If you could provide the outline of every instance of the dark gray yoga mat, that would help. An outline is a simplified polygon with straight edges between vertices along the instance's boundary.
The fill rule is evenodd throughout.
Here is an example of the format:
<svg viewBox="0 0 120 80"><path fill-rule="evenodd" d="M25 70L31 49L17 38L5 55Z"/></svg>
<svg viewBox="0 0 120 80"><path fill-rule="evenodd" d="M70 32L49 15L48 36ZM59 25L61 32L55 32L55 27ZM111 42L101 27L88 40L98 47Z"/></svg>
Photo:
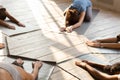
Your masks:
<svg viewBox="0 0 120 80"><path fill-rule="evenodd" d="M86 30L90 28L88 27L92 24L91 23L97 15L98 14L100 10L98 9L92 9L92 21L90 22L83 22L83 24L78 28L77 28L74 30L78 35L85 34Z"/></svg>

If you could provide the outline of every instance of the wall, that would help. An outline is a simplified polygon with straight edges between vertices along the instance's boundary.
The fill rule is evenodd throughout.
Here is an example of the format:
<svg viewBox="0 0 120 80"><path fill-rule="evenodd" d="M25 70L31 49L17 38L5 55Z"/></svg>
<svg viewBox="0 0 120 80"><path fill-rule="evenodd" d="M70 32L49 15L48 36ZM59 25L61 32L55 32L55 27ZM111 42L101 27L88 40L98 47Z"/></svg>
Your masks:
<svg viewBox="0 0 120 80"><path fill-rule="evenodd" d="M120 13L120 0L92 0L92 1L95 6L99 6L105 8L107 8L112 10L119 11Z"/></svg>

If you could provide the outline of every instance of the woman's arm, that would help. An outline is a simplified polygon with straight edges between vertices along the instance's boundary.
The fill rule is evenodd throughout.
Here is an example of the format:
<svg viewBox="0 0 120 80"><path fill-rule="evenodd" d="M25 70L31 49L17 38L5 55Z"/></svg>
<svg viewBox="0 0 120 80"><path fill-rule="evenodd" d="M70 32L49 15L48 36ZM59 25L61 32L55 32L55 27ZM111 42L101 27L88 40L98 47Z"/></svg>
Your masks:
<svg viewBox="0 0 120 80"><path fill-rule="evenodd" d="M120 49L120 43L100 43L100 47L103 48L116 49Z"/></svg>
<svg viewBox="0 0 120 80"><path fill-rule="evenodd" d="M77 23L68 27L67 26L65 30L70 33L70 31L71 33L73 29L80 27L83 22L86 12L85 11L81 12L79 20Z"/></svg>
<svg viewBox="0 0 120 80"><path fill-rule="evenodd" d="M72 27L70 28L74 29L80 27L83 22L86 12L84 11L82 12L81 12L79 20L76 24L72 25Z"/></svg>
<svg viewBox="0 0 120 80"><path fill-rule="evenodd" d="M82 60L82 62L84 62L93 67L98 69L105 70L103 69L107 66L102 64L101 64L89 61L85 60Z"/></svg>
<svg viewBox="0 0 120 80"><path fill-rule="evenodd" d="M120 49L120 43L102 43L91 41L87 41L86 43L87 45L92 47L103 48L116 49Z"/></svg>
<svg viewBox="0 0 120 80"><path fill-rule="evenodd" d="M96 69L85 62L80 61L82 62L77 62L76 60L75 65L76 65L84 69L89 72L92 76L98 80L118 80L118 75L109 75L104 73L97 70ZM93 62L93 64L94 64L94 63Z"/></svg>
<svg viewBox="0 0 120 80"><path fill-rule="evenodd" d="M101 39L95 40L96 42L105 43L117 43L117 38L115 37L111 38Z"/></svg>
<svg viewBox="0 0 120 80"><path fill-rule="evenodd" d="M99 80L118 80L118 75L109 75L99 71L90 66L86 64L85 67L88 72L94 77Z"/></svg>

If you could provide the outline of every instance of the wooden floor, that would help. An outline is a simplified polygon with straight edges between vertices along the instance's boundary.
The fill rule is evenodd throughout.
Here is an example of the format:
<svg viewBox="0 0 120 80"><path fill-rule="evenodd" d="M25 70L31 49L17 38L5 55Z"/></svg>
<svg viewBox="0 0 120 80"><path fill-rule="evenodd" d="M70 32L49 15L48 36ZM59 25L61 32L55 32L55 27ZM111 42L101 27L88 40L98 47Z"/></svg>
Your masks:
<svg viewBox="0 0 120 80"><path fill-rule="evenodd" d="M81 31L77 32L76 30L71 33L61 33L59 32L59 28L64 26L64 19L63 12L66 7L68 7L71 2L70 0L11 0L13 1L7 0L0 0L1 2L10 12L13 15L19 20L24 23L31 24L32 26L36 26L40 27L41 30L26 33L10 37L9 37L3 34L2 33L0 37L4 39L4 35L6 37L7 41L6 46L8 46L9 52L9 53L13 55L18 55L33 58L40 59L38 60L54 61L58 64L55 68L52 75L51 74L50 80L78 80L79 74L83 72L77 73L76 74L77 69L74 64L74 62L72 62L72 64L68 66L69 63L71 63L71 59L87 54L100 54L97 56L101 56L105 58L108 62L113 63L117 61L120 61L120 50L100 49L88 47L85 43L88 39L94 40L95 39L102 38L111 37L115 36L120 33L120 17L119 13L115 12L105 9L97 8L99 11L96 15L95 17L89 25L90 26L84 27L82 26L78 29ZM1 51L0 49L0 55L4 55L8 54L7 50L6 49L2 49ZM89 75L86 73L83 75L88 75L88 78L82 78L80 79L82 80L86 80L90 79L92 80ZM24 11L26 10L24 8L30 9L28 11ZM0 42L4 42L1 38ZM70 71L66 67L71 68Z"/></svg>

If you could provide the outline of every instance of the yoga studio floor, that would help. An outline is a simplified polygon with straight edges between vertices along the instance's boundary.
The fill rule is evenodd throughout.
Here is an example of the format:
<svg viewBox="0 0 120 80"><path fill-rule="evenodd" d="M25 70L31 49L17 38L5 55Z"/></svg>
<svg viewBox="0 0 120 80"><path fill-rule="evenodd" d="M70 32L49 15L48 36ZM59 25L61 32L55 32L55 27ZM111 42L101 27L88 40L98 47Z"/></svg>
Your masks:
<svg viewBox="0 0 120 80"><path fill-rule="evenodd" d="M100 63L109 64L120 61L120 50L108 49L102 49L89 47L84 43L88 40L92 40L110 37L113 37L120 33L120 17L119 13L105 9L104 9L93 7L93 18L91 22L89 23L85 23L80 27L76 29L71 33L62 32L62 33L59 31L60 27L64 27L64 20L63 11L70 5L71 1L72 0L0 0L1 4L15 17L20 21L26 25L26 27L24 28L17 28L17 30L10 30L6 28L0 27L1 32L0 35L0 42L1 42L5 43L6 47L5 49L1 49L0 51L1 61L5 59L2 58L8 56L6 55L20 56L32 59L37 59L46 62L50 63L48 64L55 63L53 66L49 65L49 67L44 66L42 66L46 68L44 69L39 73L44 73L44 78L41 78L41 80L94 80L91 75L81 68L79 68L74 65L74 61L78 60L85 59L93 61ZM54 65L54 70L53 68Z"/></svg>

